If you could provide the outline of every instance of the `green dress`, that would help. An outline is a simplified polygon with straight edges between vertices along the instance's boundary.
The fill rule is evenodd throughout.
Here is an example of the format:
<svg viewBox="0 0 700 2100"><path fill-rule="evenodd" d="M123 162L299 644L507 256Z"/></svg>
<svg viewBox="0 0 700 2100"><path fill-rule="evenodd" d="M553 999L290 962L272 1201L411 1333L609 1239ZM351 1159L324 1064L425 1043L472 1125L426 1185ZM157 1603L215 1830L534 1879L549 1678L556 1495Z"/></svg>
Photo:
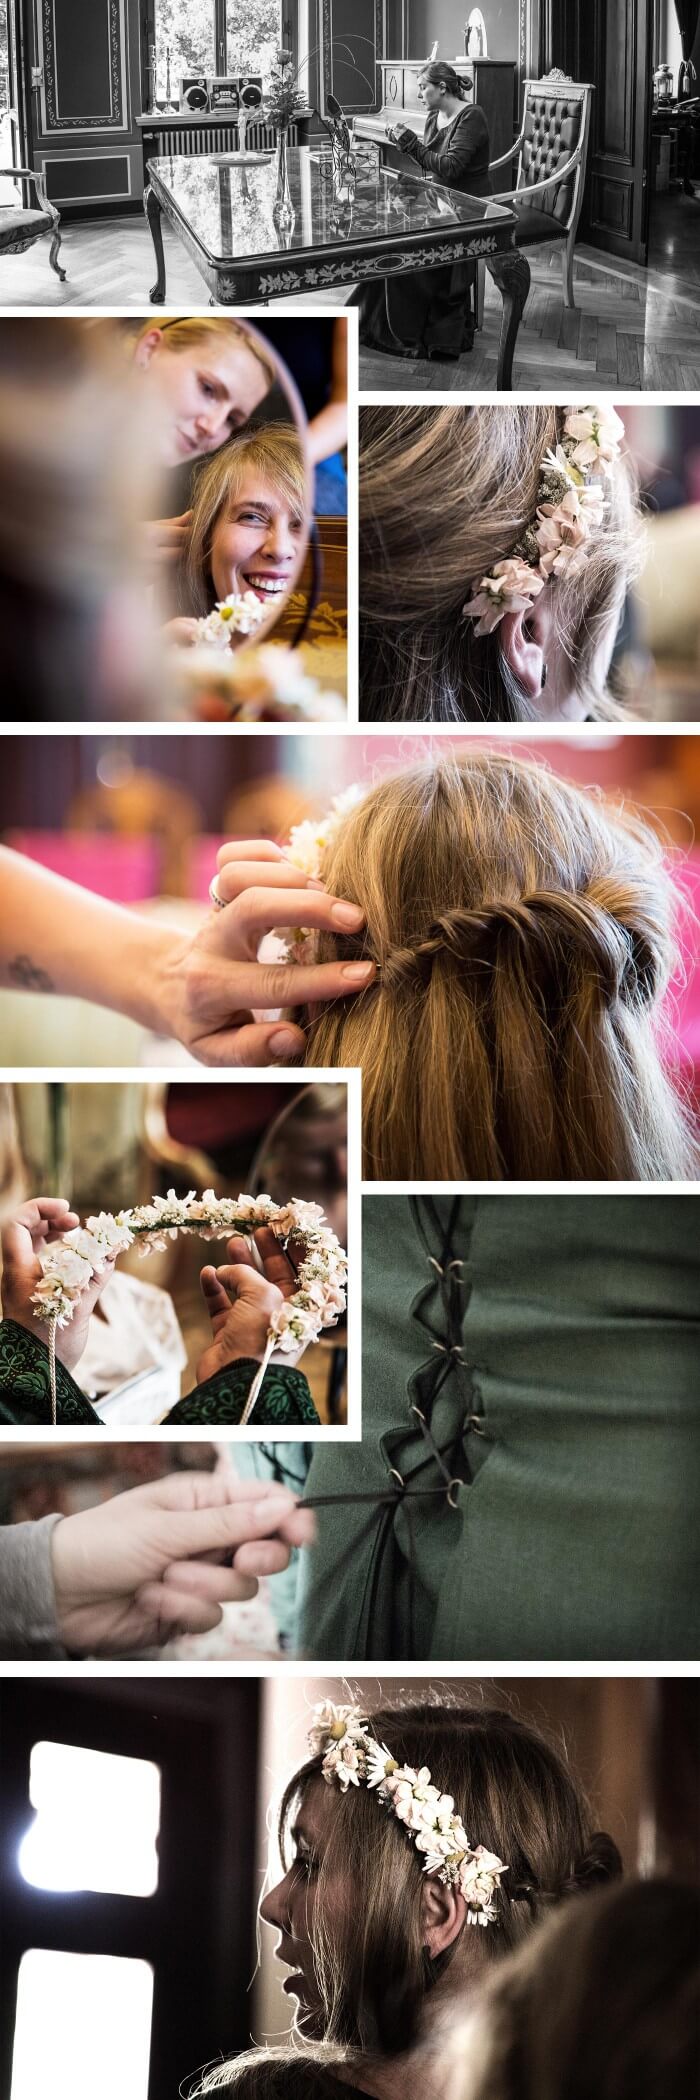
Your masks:
<svg viewBox="0 0 700 2100"><path fill-rule="evenodd" d="M0 1425L51 1424L51 1412L48 1351L41 1340L11 1320L0 1321ZM180 1400L164 1419L168 1425L198 1423L204 1427L231 1425L239 1423L257 1366L253 1360L237 1359ZM269 1365L250 1419L252 1426L276 1427L293 1423L319 1423L319 1419L304 1374L292 1366ZM104 1426L98 1414L57 1357L56 1364L57 1421L61 1424Z"/></svg>
<svg viewBox="0 0 700 2100"><path fill-rule="evenodd" d="M498 1194L476 1197L368 1196L363 1204L363 1445L312 1446L306 1496L317 1504L318 1545L302 1558L298 1647L311 1658L461 1661L514 1660L691 1659L700 1645L698 1522L700 1478L700 1248L692 1196L532 1196Z"/></svg>

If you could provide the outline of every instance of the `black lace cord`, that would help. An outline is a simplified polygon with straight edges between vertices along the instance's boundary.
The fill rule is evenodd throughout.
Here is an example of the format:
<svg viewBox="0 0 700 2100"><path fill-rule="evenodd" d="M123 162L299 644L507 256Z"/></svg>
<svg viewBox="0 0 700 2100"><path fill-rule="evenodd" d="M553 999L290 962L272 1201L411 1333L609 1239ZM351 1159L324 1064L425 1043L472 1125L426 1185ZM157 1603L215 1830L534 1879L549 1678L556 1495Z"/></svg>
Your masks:
<svg viewBox="0 0 700 2100"><path fill-rule="evenodd" d="M366 1509L375 1530L355 1628L361 1637L361 1653L371 1655L375 1608L399 1509L403 1510L407 1536L408 1613L408 1657L415 1655L416 1605L418 1574L415 1504L438 1500L453 1512L458 1509L461 1489L469 1484L471 1474L454 1470L466 1464L463 1441L465 1427L481 1427L478 1415L466 1414L445 1452L434 1437L431 1417L436 1402L453 1369L458 1368L470 1377L463 1359L461 1338L465 1287L461 1277L466 1262L452 1253L462 1198L453 1197L446 1222L443 1226L433 1198L409 1198L410 1208L427 1259L434 1272L428 1286L422 1286L411 1304L411 1314L430 1336L434 1353L408 1379L409 1422L380 1438L379 1451L389 1479L383 1489L303 1496L304 1508L352 1506ZM436 1334L423 1309L434 1294L437 1285L442 1318ZM337 1574L351 1569L360 1541L354 1537L339 1564ZM403 1458L404 1449L419 1433L419 1451L406 1478L408 1459ZM419 1484L421 1474L430 1471L434 1484ZM434 1483L435 1469L441 1475L439 1484Z"/></svg>

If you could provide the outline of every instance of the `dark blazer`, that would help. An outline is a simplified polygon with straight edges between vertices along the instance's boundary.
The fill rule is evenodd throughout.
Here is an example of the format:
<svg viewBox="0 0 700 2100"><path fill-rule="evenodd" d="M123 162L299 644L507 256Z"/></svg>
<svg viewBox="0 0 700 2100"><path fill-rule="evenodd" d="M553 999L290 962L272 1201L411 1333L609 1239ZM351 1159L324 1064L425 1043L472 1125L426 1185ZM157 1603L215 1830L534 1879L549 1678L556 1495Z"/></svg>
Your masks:
<svg viewBox="0 0 700 2100"><path fill-rule="evenodd" d="M447 126L439 127L436 113L429 112L422 141L408 128L399 127L397 141L401 150L417 161L425 173L449 187L477 197L487 196L492 192L489 174L490 144L488 125L484 111L480 107L465 104L464 109L457 114Z"/></svg>

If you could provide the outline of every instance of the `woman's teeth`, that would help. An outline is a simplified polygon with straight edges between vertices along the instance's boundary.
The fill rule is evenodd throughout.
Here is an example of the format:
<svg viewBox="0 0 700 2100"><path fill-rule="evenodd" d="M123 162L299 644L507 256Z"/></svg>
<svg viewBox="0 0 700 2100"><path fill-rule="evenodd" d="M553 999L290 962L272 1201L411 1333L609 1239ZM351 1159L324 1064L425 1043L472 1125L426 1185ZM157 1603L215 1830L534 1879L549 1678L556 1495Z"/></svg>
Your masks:
<svg viewBox="0 0 700 2100"><path fill-rule="evenodd" d="M268 595L280 595L286 588L286 578L273 578L252 574L248 574L245 578L246 583L251 587Z"/></svg>

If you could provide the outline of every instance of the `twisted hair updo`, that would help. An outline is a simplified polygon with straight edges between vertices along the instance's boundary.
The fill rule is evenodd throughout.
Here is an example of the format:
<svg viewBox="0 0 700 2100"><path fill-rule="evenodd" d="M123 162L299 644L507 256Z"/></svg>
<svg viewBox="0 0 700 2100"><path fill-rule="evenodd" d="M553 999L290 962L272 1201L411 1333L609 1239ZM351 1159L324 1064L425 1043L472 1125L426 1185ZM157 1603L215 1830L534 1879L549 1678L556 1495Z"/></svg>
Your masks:
<svg viewBox="0 0 700 2100"><path fill-rule="evenodd" d="M679 903L659 839L643 819L508 752L470 750L439 756L380 782L346 818L322 865L328 889L363 906L367 924L360 937L319 936L318 958L371 956L378 965L377 980L363 994L311 1013L306 1063L362 1066L365 1174L387 1179L691 1179L698 1159L676 1087L660 1055L664 995L677 966L676 921Z"/></svg>

